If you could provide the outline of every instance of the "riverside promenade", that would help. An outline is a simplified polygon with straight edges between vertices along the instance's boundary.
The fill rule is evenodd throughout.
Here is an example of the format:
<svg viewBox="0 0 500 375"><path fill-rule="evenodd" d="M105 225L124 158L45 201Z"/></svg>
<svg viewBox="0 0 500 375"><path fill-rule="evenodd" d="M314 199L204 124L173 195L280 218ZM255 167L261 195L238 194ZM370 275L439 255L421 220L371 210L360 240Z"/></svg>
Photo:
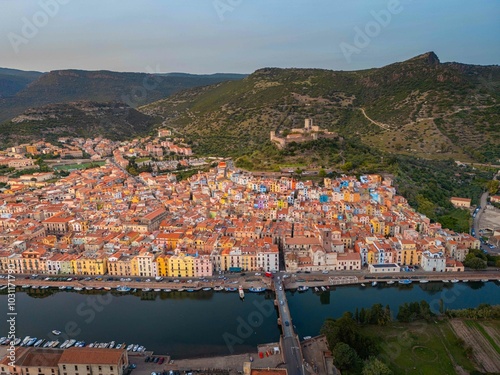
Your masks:
<svg viewBox="0 0 500 375"><path fill-rule="evenodd" d="M269 290L273 289L272 280L264 276L256 276L251 272L243 276L239 274L226 274L224 280L218 275L201 280L190 278L167 278L158 282L153 278L121 277L131 279L131 281L120 281L120 277L75 275L40 275L35 278L26 274L17 274L9 281L16 286L28 285L33 286L46 286L53 287L70 286L75 287L110 288L115 289L119 286L125 286L138 289L169 289L173 290L186 289L198 290L203 288L226 287L236 288L240 285L245 289L261 287ZM374 281L396 281L402 279L409 279L415 282L422 280L435 281L450 280L454 279L462 281L500 280L500 269L491 268L481 271L450 272L444 273L418 271L380 274L372 274L367 271L340 271L324 274L316 272L312 273L281 273L285 278L282 285L285 290L293 290L302 285L311 287L348 285L366 283ZM0 275L0 285L8 285L6 275Z"/></svg>

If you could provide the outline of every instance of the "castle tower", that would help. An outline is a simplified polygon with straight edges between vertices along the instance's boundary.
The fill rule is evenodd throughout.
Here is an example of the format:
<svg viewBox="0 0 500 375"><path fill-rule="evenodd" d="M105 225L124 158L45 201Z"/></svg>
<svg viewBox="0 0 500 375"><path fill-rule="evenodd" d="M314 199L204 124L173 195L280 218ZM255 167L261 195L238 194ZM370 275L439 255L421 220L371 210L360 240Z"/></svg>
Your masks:
<svg viewBox="0 0 500 375"><path fill-rule="evenodd" d="M305 118L305 127L304 125L305 130L310 131L312 128L313 124L313 120L311 118L307 118L306 120Z"/></svg>

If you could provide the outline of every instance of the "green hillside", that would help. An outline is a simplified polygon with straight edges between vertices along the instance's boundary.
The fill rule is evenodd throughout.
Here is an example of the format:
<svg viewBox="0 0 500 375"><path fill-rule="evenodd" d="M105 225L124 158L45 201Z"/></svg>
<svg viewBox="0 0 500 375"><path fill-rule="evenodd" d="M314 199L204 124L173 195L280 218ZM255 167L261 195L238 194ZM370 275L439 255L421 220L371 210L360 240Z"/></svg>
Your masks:
<svg viewBox="0 0 500 375"><path fill-rule="evenodd" d="M7 120L22 113L27 109L48 104L61 103L84 100L89 100L101 102L113 101L122 102L134 107L155 101L187 88L214 84L232 79L241 79L246 75L228 74L196 75L179 73L167 74L124 73L105 71L60 70L40 75L28 85L24 85L21 89L17 90L13 88L5 91L10 94L2 97L0 90L0 122ZM2 80L2 72L0 69L0 88L3 84L13 86L6 80Z"/></svg>
<svg viewBox="0 0 500 375"><path fill-rule="evenodd" d="M187 90L160 101L141 107L140 111L165 118L167 124L181 133L192 145L195 151L206 154L217 154L240 156L270 149L269 131L288 131L293 127L302 127L305 118L312 117L316 125L337 132L345 138L354 137L365 144L384 152L411 155L437 159L455 158L461 160L495 161L500 158L499 100L500 96L500 67L468 65L456 63L441 63L434 53L430 52L406 61L389 65L382 68L350 72L315 69L289 69L267 68L261 69L242 80L221 83L213 86Z"/></svg>
<svg viewBox="0 0 500 375"><path fill-rule="evenodd" d="M43 138L48 141L53 141L60 137L68 136L73 137L91 137L102 136L112 140L121 140L128 139L137 135L145 135L150 131L155 122L152 118L139 112L123 103L102 103L83 101L64 104L53 104L28 110L11 120L0 124L0 133L2 137L0 143L1 147L33 141Z"/></svg>
<svg viewBox="0 0 500 375"><path fill-rule="evenodd" d="M0 68L0 99L12 96L23 89L36 79L44 73L2 68Z"/></svg>

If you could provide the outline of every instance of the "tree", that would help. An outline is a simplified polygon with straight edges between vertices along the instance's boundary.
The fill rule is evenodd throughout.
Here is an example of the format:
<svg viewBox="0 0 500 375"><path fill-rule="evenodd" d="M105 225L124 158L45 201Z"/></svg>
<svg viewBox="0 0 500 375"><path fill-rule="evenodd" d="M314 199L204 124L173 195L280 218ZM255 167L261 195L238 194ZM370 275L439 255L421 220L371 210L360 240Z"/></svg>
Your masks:
<svg viewBox="0 0 500 375"><path fill-rule="evenodd" d="M368 361L366 361L363 367L362 374L363 375L392 375L393 373L385 363L374 357L370 357Z"/></svg>
<svg viewBox="0 0 500 375"><path fill-rule="evenodd" d="M496 180L491 180L486 183L486 187L489 193L493 195L499 190L500 185L500 181Z"/></svg>
<svg viewBox="0 0 500 375"><path fill-rule="evenodd" d="M318 177L323 178L325 178L327 176L326 172L322 167L318 173Z"/></svg>
<svg viewBox="0 0 500 375"><path fill-rule="evenodd" d="M467 259L468 255L464 261L464 266L468 267L475 270L478 270L487 268L487 262L479 258L474 256Z"/></svg>
<svg viewBox="0 0 500 375"><path fill-rule="evenodd" d="M347 344L342 342L338 342L334 347L332 353L334 358L334 362L336 366L341 370L347 370L354 367L358 361L359 358L355 350Z"/></svg>

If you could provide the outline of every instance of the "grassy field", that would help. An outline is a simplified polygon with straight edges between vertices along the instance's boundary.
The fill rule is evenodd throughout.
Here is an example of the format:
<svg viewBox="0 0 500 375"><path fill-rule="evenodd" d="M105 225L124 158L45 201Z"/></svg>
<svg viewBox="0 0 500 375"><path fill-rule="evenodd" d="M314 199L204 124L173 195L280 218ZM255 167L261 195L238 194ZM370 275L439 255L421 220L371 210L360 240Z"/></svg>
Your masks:
<svg viewBox="0 0 500 375"><path fill-rule="evenodd" d="M89 163L75 164L56 166L54 166L54 170L64 170L66 171L76 169L85 169L93 167L97 167L100 166L105 165L105 161L101 161L97 162Z"/></svg>
<svg viewBox="0 0 500 375"><path fill-rule="evenodd" d="M447 321L439 321L435 323L418 322L410 324L403 324L395 322L385 327L373 326L367 326L363 328L363 332L377 339L381 344L382 348L381 355L384 361L389 364L395 374L410 374L435 375L458 374L457 365L468 372L475 370L474 364L468 357L463 344L456 336Z"/></svg>

